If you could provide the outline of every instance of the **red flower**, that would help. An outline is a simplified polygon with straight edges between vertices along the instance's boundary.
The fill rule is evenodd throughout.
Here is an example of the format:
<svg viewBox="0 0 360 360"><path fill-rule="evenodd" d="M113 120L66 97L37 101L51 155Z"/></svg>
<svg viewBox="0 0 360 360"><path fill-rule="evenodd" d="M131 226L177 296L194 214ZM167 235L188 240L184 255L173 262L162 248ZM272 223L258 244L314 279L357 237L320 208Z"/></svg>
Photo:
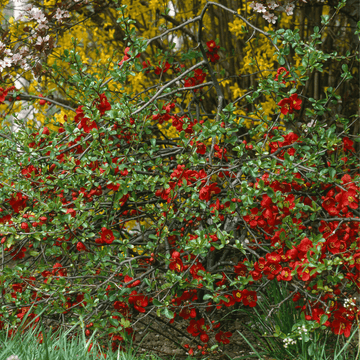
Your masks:
<svg viewBox="0 0 360 360"><path fill-rule="evenodd" d="M266 255L266 259L268 263L271 263L276 264L280 262L281 261L281 257L278 253L274 252L270 253L267 253Z"/></svg>
<svg viewBox="0 0 360 360"><path fill-rule="evenodd" d="M213 63L217 62L220 58L218 54L217 53L213 53L209 52L206 54L208 59Z"/></svg>
<svg viewBox="0 0 360 360"><path fill-rule="evenodd" d="M292 280L291 270L287 267L286 267L284 268L283 268L279 275L278 274L277 280L290 281Z"/></svg>
<svg viewBox="0 0 360 360"><path fill-rule="evenodd" d="M217 43L213 40L211 40L206 43L209 53L210 52L217 51L220 47L215 44Z"/></svg>
<svg viewBox="0 0 360 360"><path fill-rule="evenodd" d="M15 213L18 213L26 207L26 203L27 197L22 195L20 192L18 193L10 199L9 203Z"/></svg>
<svg viewBox="0 0 360 360"><path fill-rule="evenodd" d="M78 242L76 247L78 251L87 251L87 249L83 243L82 242Z"/></svg>
<svg viewBox="0 0 360 360"><path fill-rule="evenodd" d="M336 209L336 205L335 201L332 197L329 197L325 198L322 204L322 206L329 214L333 216L338 214L338 210Z"/></svg>
<svg viewBox="0 0 360 360"><path fill-rule="evenodd" d="M354 190L350 190L346 192L342 192L341 201L341 205L344 206L348 206L352 209L357 209L358 207L358 202L357 198L358 196L356 191Z"/></svg>
<svg viewBox="0 0 360 360"><path fill-rule="evenodd" d="M76 109L76 114L77 114L74 119L76 123L80 122L80 121L85 115L82 109L83 107L82 105L80 106Z"/></svg>
<svg viewBox="0 0 360 360"><path fill-rule="evenodd" d="M250 291L246 289L245 288L242 292L242 301L245 306L254 307L256 306L257 300L257 296L256 291Z"/></svg>
<svg viewBox="0 0 360 360"><path fill-rule="evenodd" d="M278 104L281 108L281 112L283 115L287 115L288 113L292 114L294 110L300 110L302 102L302 100L300 99L298 99L298 95L297 94L293 94L288 98L282 99Z"/></svg>
<svg viewBox="0 0 360 360"><path fill-rule="evenodd" d="M345 334L343 335L347 338L350 336L352 324L351 322L341 316L340 316L334 320L331 324L332 332L333 330L334 334L338 335Z"/></svg>
<svg viewBox="0 0 360 360"><path fill-rule="evenodd" d="M71 214L71 216L73 219L76 215L76 210L75 210L72 208L68 209L67 208L66 214Z"/></svg>
<svg viewBox="0 0 360 360"><path fill-rule="evenodd" d="M234 266L234 272L239 275L238 276L242 277L246 277L248 272L247 269L246 265L240 262L238 264Z"/></svg>
<svg viewBox="0 0 360 360"><path fill-rule="evenodd" d="M221 300L219 304L223 304L227 307L230 307L236 304L234 303L236 302L234 298L230 295L226 295L228 294L224 295L227 300L228 301L222 300ZM220 308L219 306L218 308Z"/></svg>
<svg viewBox="0 0 360 360"><path fill-rule="evenodd" d="M240 302L242 297L242 291L238 290L234 290L232 294L233 294L233 297L236 302Z"/></svg>
<svg viewBox="0 0 360 360"><path fill-rule="evenodd" d="M39 104L42 106L46 104L46 100L43 100L43 99L39 101ZM39 97L43 97L43 95L42 94L38 94Z"/></svg>
<svg viewBox="0 0 360 360"><path fill-rule="evenodd" d="M355 150L353 146L354 142L354 141L349 139L348 137L344 137L343 140L343 145L345 153L347 151L351 151L355 152Z"/></svg>
<svg viewBox="0 0 360 360"><path fill-rule="evenodd" d="M188 317L195 318L196 316L196 310L195 308L191 308L187 306L188 307L185 307L180 311L179 316L186 320L190 318Z"/></svg>
<svg viewBox="0 0 360 360"><path fill-rule="evenodd" d="M310 278L310 272L311 268L307 267L305 270L303 266L299 266L297 270L297 272L298 278L302 280L303 281L308 281Z"/></svg>
<svg viewBox="0 0 360 360"><path fill-rule="evenodd" d="M1 86L0 88L0 104L4 102L8 92L8 89L6 89L4 90Z"/></svg>
<svg viewBox="0 0 360 360"><path fill-rule="evenodd" d="M142 294L138 294L136 293L138 292L134 291L129 295L131 295L129 298L129 304L133 304L135 309L140 312L143 313L145 313L145 308L148 304L148 298Z"/></svg>
<svg viewBox="0 0 360 360"><path fill-rule="evenodd" d="M203 331L208 329L205 326L205 321L203 317L202 319L201 319L197 321L196 320L192 320L191 319L190 324L187 328L188 333L195 337L201 334L205 332Z"/></svg>
<svg viewBox="0 0 360 360"><path fill-rule="evenodd" d="M25 231L25 232L29 232L29 225L27 223L23 222L21 224L21 229Z"/></svg>
<svg viewBox="0 0 360 360"><path fill-rule="evenodd" d="M196 145L197 148L196 153L203 155L206 153L206 145L200 142L197 142Z"/></svg>
<svg viewBox="0 0 360 360"><path fill-rule="evenodd" d="M160 75L162 73L166 73L168 69L169 69L171 65L166 61L165 63L160 63L159 61L159 66L160 64L161 68L160 67L156 67L156 70L155 68L154 72L156 75Z"/></svg>
<svg viewBox="0 0 360 360"><path fill-rule="evenodd" d="M229 338L233 335L232 334L231 332L227 332L219 331L219 333L215 335L215 337L216 341L217 341L224 344L229 344L230 342Z"/></svg>
<svg viewBox="0 0 360 360"><path fill-rule="evenodd" d="M304 253L307 253L309 249L310 249L314 246L313 245L312 241L305 237L300 243L297 247L297 250Z"/></svg>
<svg viewBox="0 0 360 360"><path fill-rule="evenodd" d="M107 99L107 98L104 93L100 95L99 100L98 98L95 102L98 104L96 106L98 110L99 110L101 115L104 115L105 113L105 111L111 110L111 106Z"/></svg>
<svg viewBox="0 0 360 360"><path fill-rule="evenodd" d="M66 269L63 269L62 265L59 263L55 263L53 267L54 270L52 270L52 274L55 275L62 276L66 276Z"/></svg>
<svg viewBox="0 0 360 360"><path fill-rule="evenodd" d="M104 242L108 244L111 244L114 240L115 238L112 231L103 227L101 228L102 232L100 233L102 242Z"/></svg>
<svg viewBox="0 0 360 360"><path fill-rule="evenodd" d="M209 337L206 333L202 333L201 335L200 333L200 339L202 342L207 343L209 341Z"/></svg>
<svg viewBox="0 0 360 360"><path fill-rule="evenodd" d="M251 211L252 212L248 215L243 216L243 219L247 222L249 223L250 227L255 228L258 224L258 220L260 217L261 216L257 216L258 212L259 212L258 208L252 208Z"/></svg>
<svg viewBox="0 0 360 360"><path fill-rule="evenodd" d="M169 265L169 269L178 272L182 272L184 268L183 262L182 261L180 257L174 259L172 259Z"/></svg>
<svg viewBox="0 0 360 360"><path fill-rule="evenodd" d="M135 287L139 285L142 282L139 280L135 280L135 281L128 285L126 286L129 288ZM125 275L124 280L125 283L128 283L132 281L133 279L133 278L127 275Z"/></svg>
<svg viewBox="0 0 360 360"><path fill-rule="evenodd" d="M287 71L287 69L283 67L280 67L277 71L276 78L275 76L275 81L278 81L278 78L280 74L284 74L282 76L282 79L286 79L285 78L289 75L289 71ZM283 80L282 83L284 84L286 83L285 80ZM285 73L285 74L282 73L286 72Z"/></svg>
<svg viewBox="0 0 360 360"><path fill-rule="evenodd" d="M202 264L198 262L190 268L190 272L194 279L202 279L203 277L199 275L198 276L198 271L202 270L203 271L205 272L206 271Z"/></svg>
<svg viewBox="0 0 360 360"><path fill-rule="evenodd" d="M95 121L90 121L92 120L86 117L83 117L81 120L80 124L78 126L79 129L83 129L85 133L91 133L89 132L93 129L98 129L97 125Z"/></svg>
<svg viewBox="0 0 360 360"><path fill-rule="evenodd" d="M221 189L217 187L217 185L216 183L212 183L212 184L203 187L200 191L199 195L199 199L202 200L209 201L212 196L221 192Z"/></svg>

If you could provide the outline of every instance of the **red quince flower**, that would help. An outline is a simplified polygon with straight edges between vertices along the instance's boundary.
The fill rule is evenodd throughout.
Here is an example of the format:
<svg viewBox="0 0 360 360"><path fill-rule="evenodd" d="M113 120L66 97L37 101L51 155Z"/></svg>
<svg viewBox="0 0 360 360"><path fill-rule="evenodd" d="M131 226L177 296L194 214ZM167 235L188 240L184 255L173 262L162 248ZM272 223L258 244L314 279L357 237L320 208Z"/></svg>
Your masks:
<svg viewBox="0 0 360 360"><path fill-rule="evenodd" d="M129 304L132 304L136 310L142 313L145 313L145 308L148 304L148 298L142 294L139 294L135 291L134 291L129 295L131 295L129 298Z"/></svg>
<svg viewBox="0 0 360 360"><path fill-rule="evenodd" d="M200 270L205 272L206 271L202 264L199 262L197 262L197 263L190 267L190 272L194 279L200 279L204 278L202 276L198 275L198 271L200 271Z"/></svg>
<svg viewBox="0 0 360 360"><path fill-rule="evenodd" d="M106 95L104 93L100 95L99 99L95 100L95 103L97 103L96 108L100 111L100 115L104 115L106 111L111 110L111 106L107 99Z"/></svg>
<svg viewBox="0 0 360 360"><path fill-rule="evenodd" d="M78 251L87 251L87 249L83 243L82 242L78 242L76 247Z"/></svg>
<svg viewBox="0 0 360 360"><path fill-rule="evenodd" d="M209 53L210 52L217 51L219 48L219 46L217 46L215 41L213 40L211 40L206 43Z"/></svg>
<svg viewBox="0 0 360 360"><path fill-rule="evenodd" d="M9 202L10 205L15 213L18 213L26 207L27 196L25 196L21 193L19 192L14 196L12 196Z"/></svg>
<svg viewBox="0 0 360 360"><path fill-rule="evenodd" d="M294 110L300 110L302 102L302 100L300 99L298 99L298 95L297 94L293 94L288 98L282 99L278 104L281 108L281 112L283 115L292 114Z"/></svg>
<svg viewBox="0 0 360 360"><path fill-rule="evenodd" d="M342 206L348 206L352 209L357 209L358 207L358 195L356 191L354 190L350 190L346 192L342 192L341 201L342 202L340 202Z"/></svg>
<svg viewBox="0 0 360 360"><path fill-rule="evenodd" d="M347 151L351 151L355 152L355 150L353 146L354 142L354 141L349 139L348 137L345 137L341 140L343 140L343 145L345 153Z"/></svg>
<svg viewBox="0 0 360 360"><path fill-rule="evenodd" d="M303 253L307 253L309 249L311 249L313 246L313 244L311 240L305 237L305 238L301 240L300 244L297 246L297 250Z"/></svg>
<svg viewBox="0 0 360 360"><path fill-rule="evenodd" d="M184 269L184 265L180 257L177 258L173 259L172 259L169 265L169 269L178 272L182 272Z"/></svg>
<svg viewBox="0 0 360 360"><path fill-rule="evenodd" d="M233 335L232 334L231 332L227 332L219 331L219 333L215 335L215 339L220 343L227 344L231 343L230 342L229 338Z"/></svg>
<svg viewBox="0 0 360 360"><path fill-rule="evenodd" d="M299 266L297 269L297 274L299 279L306 282L307 281L310 279L310 272L311 268L307 267L305 270L304 266Z"/></svg>
<svg viewBox="0 0 360 360"><path fill-rule="evenodd" d="M277 71L276 78L275 76L275 81L278 81L278 78L280 74L284 74L282 76L283 79L285 79L289 74L289 70L288 72L287 69L283 67L280 67ZM283 80L282 83L284 84L286 83L285 80ZM286 72L285 73L285 74L282 73Z"/></svg>
<svg viewBox="0 0 360 360"><path fill-rule="evenodd" d="M78 126L79 129L83 129L85 131L83 132L89 133L93 129L98 129L97 125L95 121L90 121L92 120L86 117L83 117L81 120L79 125Z"/></svg>
<svg viewBox="0 0 360 360"><path fill-rule="evenodd" d="M332 331L337 335L342 335L343 333L346 338L347 338L350 336L351 332L352 322L351 322L343 317L341 316L340 316L336 318L331 324Z"/></svg>
<svg viewBox="0 0 360 360"><path fill-rule="evenodd" d="M104 242L108 244L111 244L114 240L115 238L112 231L104 227L101 228L102 232L100 233L101 239Z"/></svg>
<svg viewBox="0 0 360 360"><path fill-rule="evenodd" d="M8 92L8 89L3 89L1 86L0 89L0 104L4 102Z"/></svg>
<svg viewBox="0 0 360 360"><path fill-rule="evenodd" d="M242 292L242 301L245 306L254 307L256 306L257 300L257 295L256 291L250 291L246 289L245 288Z"/></svg>
<svg viewBox="0 0 360 360"><path fill-rule="evenodd" d="M188 306L182 308L179 314L179 316L188 321L189 317L194 318L196 317L196 309Z"/></svg>
<svg viewBox="0 0 360 360"><path fill-rule="evenodd" d="M259 209L257 208L252 208L251 211L252 212L248 215L243 216L243 219L247 222L249 223L250 227L255 228L258 224L258 219L261 217L256 215L259 213Z"/></svg>
<svg viewBox="0 0 360 360"><path fill-rule="evenodd" d="M52 270L52 274L55 275L62 276L66 276L67 272L65 268L64 270L62 266L60 263L55 263L53 267L54 270Z"/></svg>
<svg viewBox="0 0 360 360"><path fill-rule="evenodd" d="M42 106L46 104L46 100L43 100L43 99L39 101L39 104ZM43 97L43 95L42 94L38 94L39 97Z"/></svg>
<svg viewBox="0 0 360 360"><path fill-rule="evenodd" d="M234 300L237 302L241 302L242 295L242 291L240 290L235 290L232 292Z"/></svg>
<svg viewBox="0 0 360 360"><path fill-rule="evenodd" d="M216 183L212 183L212 184L203 187L200 191L199 195L199 199L202 200L209 201L212 196L221 192L221 189L217 187L217 185Z"/></svg>
<svg viewBox="0 0 360 360"><path fill-rule="evenodd" d="M76 114L77 114L74 118L75 122L78 123L81 121L81 120L85 115L82 109L83 107L83 105L79 106L76 110Z"/></svg>
<svg viewBox="0 0 360 360"><path fill-rule="evenodd" d="M203 155L206 153L206 149L207 149L205 144L201 143L202 142L197 142L196 145L197 148L196 153Z"/></svg>
<svg viewBox="0 0 360 360"><path fill-rule="evenodd" d="M238 264L234 266L234 271L238 276L239 277L246 277L248 273L248 269L247 269L246 265L240 262Z"/></svg>
<svg viewBox="0 0 360 360"><path fill-rule="evenodd" d="M291 270L287 267L286 267L282 269L280 273L277 277L277 280L287 281L291 281L292 279Z"/></svg>

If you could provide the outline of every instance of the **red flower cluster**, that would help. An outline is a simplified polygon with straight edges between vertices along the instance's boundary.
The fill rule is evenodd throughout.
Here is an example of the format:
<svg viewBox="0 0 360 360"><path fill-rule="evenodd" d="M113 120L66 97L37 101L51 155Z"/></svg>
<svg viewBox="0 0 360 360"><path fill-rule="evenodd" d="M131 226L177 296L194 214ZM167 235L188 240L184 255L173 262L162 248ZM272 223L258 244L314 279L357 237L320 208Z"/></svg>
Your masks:
<svg viewBox="0 0 360 360"><path fill-rule="evenodd" d="M168 103L167 105L163 105L162 110L158 113L153 115L152 118L153 120L159 122L157 123L162 124L166 121L170 120L172 117L170 114L171 109L173 109L175 108L175 104L173 103Z"/></svg>
<svg viewBox="0 0 360 360"><path fill-rule="evenodd" d="M74 119L78 124L78 128L81 129L83 129L85 133L91 133L89 132L93 129L98 129L96 122L91 120L90 118L86 117L82 109L83 107L84 106L79 106L76 110L76 114L77 114Z"/></svg>
<svg viewBox="0 0 360 360"><path fill-rule="evenodd" d="M297 94L293 94L288 98L282 99L278 104L281 108L281 113L284 115L291 114L295 111L293 110L300 110L301 108L302 100L300 99L298 99L298 95Z"/></svg>
<svg viewBox="0 0 360 360"><path fill-rule="evenodd" d="M159 75L164 74L170 69L171 65L166 61L165 62L163 61L164 62L159 62L160 67L158 66L155 68L154 73L159 76Z"/></svg>
<svg viewBox="0 0 360 360"><path fill-rule="evenodd" d="M9 91L15 90L15 86L10 86L12 87L9 87L5 89L1 87L0 88L0 104L4 102L7 95Z"/></svg>
<svg viewBox="0 0 360 360"><path fill-rule="evenodd" d="M105 114L105 112L111 110L111 106L107 99L106 95L103 92L99 97L98 99L94 100L94 103L99 111L101 116Z"/></svg>
<svg viewBox="0 0 360 360"><path fill-rule="evenodd" d="M96 239L95 242L99 244L111 244L114 240L115 239L114 235L112 231L104 227L102 227L100 235L100 238Z"/></svg>
<svg viewBox="0 0 360 360"><path fill-rule="evenodd" d="M275 81L279 81L278 80L280 74L283 80L282 83L285 84L286 84L286 81L284 79L289 75L289 71L285 68L284 67L280 67L277 71L276 78L275 76Z"/></svg>
<svg viewBox="0 0 360 360"><path fill-rule="evenodd" d="M126 47L124 51L124 56L120 62L119 61L118 66L121 66L124 62L125 61L129 60L131 57L132 56L128 54L130 50L130 47ZM139 54L135 57L138 58L142 55L140 54Z"/></svg>
<svg viewBox="0 0 360 360"><path fill-rule="evenodd" d="M206 53L207 57L212 63L216 63L219 59L218 51L220 48L220 46L217 46L215 41L213 40L211 40L206 43L208 51Z"/></svg>
<svg viewBox="0 0 360 360"><path fill-rule="evenodd" d="M202 69L198 69L194 70L194 75L185 79L184 83L184 87L192 87L203 83L206 77L206 73L203 72ZM196 92L200 89L195 89L192 91Z"/></svg>
<svg viewBox="0 0 360 360"><path fill-rule="evenodd" d="M149 300L148 302L148 297L142 294L138 294L135 290L131 292L129 299L129 304L132 304L136 310L142 313L144 313L146 312L145 307L148 306Z"/></svg>

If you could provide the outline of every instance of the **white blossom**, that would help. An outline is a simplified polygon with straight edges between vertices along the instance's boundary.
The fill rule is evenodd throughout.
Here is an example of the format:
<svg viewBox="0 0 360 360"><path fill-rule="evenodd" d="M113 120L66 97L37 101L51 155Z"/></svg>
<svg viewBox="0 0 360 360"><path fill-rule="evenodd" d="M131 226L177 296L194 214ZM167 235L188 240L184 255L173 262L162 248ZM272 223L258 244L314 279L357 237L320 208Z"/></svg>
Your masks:
<svg viewBox="0 0 360 360"><path fill-rule="evenodd" d="M293 4L288 4L285 9L286 14L289 16L289 15L293 15L293 11L295 7L295 5Z"/></svg>
<svg viewBox="0 0 360 360"><path fill-rule="evenodd" d="M37 41L35 45L42 45L44 43L48 42L50 38L50 36L48 35L44 37L38 36Z"/></svg>
<svg viewBox="0 0 360 360"><path fill-rule="evenodd" d="M267 3L267 5L270 10L274 10L275 8L279 6L275 1L271 1Z"/></svg>
<svg viewBox="0 0 360 360"><path fill-rule="evenodd" d="M254 10L260 13L264 13L267 12L266 8L263 4L259 3L255 3L257 4L255 5Z"/></svg>
<svg viewBox="0 0 360 360"><path fill-rule="evenodd" d="M22 57L20 53L17 53L13 55L12 58L12 62L15 64L19 62L21 59L22 61Z"/></svg>

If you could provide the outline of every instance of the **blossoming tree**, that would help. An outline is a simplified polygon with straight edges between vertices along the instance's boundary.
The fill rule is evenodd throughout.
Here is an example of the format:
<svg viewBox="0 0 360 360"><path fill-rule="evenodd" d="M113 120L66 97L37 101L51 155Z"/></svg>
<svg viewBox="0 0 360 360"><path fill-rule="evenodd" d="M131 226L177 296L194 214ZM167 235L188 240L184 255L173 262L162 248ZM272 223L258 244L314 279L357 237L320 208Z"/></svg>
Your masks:
<svg viewBox="0 0 360 360"><path fill-rule="evenodd" d="M219 3L204 3L196 17L164 31L161 35L145 39L138 37L126 7L117 5L115 15L127 46L121 54L116 53L104 61L84 61L79 54L82 44L75 37L67 48L56 47L56 39L67 26L71 11L84 12L101 7L95 2L68 1L51 10L29 7L16 26L24 35L16 44L4 35L1 44L1 76L0 101L6 109L1 125L0 226L2 250L1 296L2 302L0 325L14 332L22 319L27 316L24 328L41 320L55 327L69 328L80 321L86 324L86 335L91 336L96 329L102 340L111 339L115 351L126 337L133 337L138 322L151 327L156 318L169 332L161 334L187 352L212 352L231 341L233 330L227 316L230 312L256 308L271 284L282 287L284 297L273 306L279 307L286 301L296 302L308 331L330 328L333 333L348 336L359 317L359 308L354 300L360 285L358 140L357 115L346 117L333 111L341 99L337 91L352 80L356 54L326 53L318 48L323 33L346 3L340 3L330 16L322 18L322 28L314 28L310 41L303 41L296 29L262 30L241 14ZM223 81L238 74L221 75L222 58L229 49L220 50L221 43L207 37L203 29L207 15L217 9L229 13L244 24L244 29L268 42L273 49L275 68L263 73L255 53L252 61L259 74L256 85L237 98L228 97ZM312 97L307 94L310 74L320 72L326 61L341 61L341 76L335 86L326 88L323 96ZM141 58L158 39L181 29L186 33L194 48L180 55L174 46L163 47L164 58L156 62ZM41 96L14 85L14 73L33 81L44 76L52 93ZM140 90L133 87L135 79L146 77L156 82ZM276 19L258 2L252 7L273 23ZM17 116L19 104L28 104L32 119ZM300 62L290 63L290 50L302 57ZM269 329L282 339L285 334L269 325ZM269 100L275 104L271 112L263 110ZM244 102L250 107L240 113L237 105ZM188 339L185 344L174 340L180 334ZM5 265L15 260L18 266L10 268ZM275 10L277 3L273 2L266 7ZM180 327L186 322L186 334Z"/></svg>

